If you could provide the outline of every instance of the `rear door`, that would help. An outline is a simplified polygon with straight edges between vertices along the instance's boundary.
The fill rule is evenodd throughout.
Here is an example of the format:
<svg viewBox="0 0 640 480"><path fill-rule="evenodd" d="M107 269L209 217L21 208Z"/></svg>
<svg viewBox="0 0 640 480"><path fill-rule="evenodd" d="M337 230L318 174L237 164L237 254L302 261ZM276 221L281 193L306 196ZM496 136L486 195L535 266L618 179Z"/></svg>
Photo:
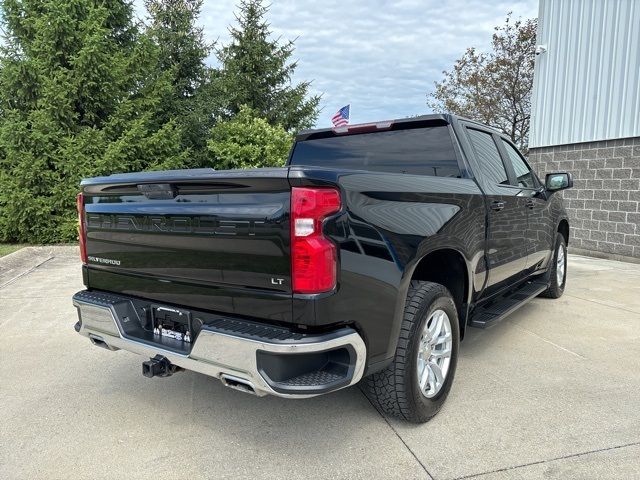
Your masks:
<svg viewBox="0 0 640 480"><path fill-rule="evenodd" d="M194 308L252 316L259 312L261 317L281 321L291 321L290 230L289 224L290 190L286 169L265 170L239 172L215 172L208 170L206 174L193 175L183 172L170 172L135 174L90 179L83 184L86 218L88 263L84 278L89 287Z"/></svg>
<svg viewBox="0 0 640 480"><path fill-rule="evenodd" d="M511 185L507 171L496 142L500 140L498 136L489 131L473 126L466 126L466 132L473 149L479 169L476 175L485 192L488 209L487 259L489 273L485 293L489 295L519 280L523 275L525 269L527 253L526 237L528 225L527 216L526 199L518 195L519 190Z"/></svg>

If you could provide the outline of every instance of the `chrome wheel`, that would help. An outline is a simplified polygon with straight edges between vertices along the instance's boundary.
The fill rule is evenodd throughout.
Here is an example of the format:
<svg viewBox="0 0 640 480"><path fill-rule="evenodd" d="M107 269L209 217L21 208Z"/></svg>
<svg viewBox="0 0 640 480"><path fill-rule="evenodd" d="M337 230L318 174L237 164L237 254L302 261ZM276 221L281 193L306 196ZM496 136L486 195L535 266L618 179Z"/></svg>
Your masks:
<svg viewBox="0 0 640 480"><path fill-rule="evenodd" d="M431 314L422 331L418 348L417 368L419 387L423 395L428 398L434 397L441 389L446 379L451 361L452 349L452 333L451 324L448 315L442 310L436 310Z"/></svg>
<svg viewBox="0 0 640 480"><path fill-rule="evenodd" d="M557 283L558 287L562 287L564 282L566 267L566 258L565 249L564 245L560 244L557 255L556 266Z"/></svg>

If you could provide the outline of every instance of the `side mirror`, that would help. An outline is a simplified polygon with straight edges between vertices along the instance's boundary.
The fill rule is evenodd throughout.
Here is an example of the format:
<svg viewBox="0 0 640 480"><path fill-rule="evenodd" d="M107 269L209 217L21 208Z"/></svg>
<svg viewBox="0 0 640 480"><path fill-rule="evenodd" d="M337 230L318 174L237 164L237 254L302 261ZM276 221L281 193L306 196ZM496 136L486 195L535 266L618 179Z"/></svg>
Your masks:
<svg viewBox="0 0 640 480"><path fill-rule="evenodd" d="M552 173L546 175L545 182L545 189L548 191L553 192L574 187L573 186L573 179L571 173Z"/></svg>

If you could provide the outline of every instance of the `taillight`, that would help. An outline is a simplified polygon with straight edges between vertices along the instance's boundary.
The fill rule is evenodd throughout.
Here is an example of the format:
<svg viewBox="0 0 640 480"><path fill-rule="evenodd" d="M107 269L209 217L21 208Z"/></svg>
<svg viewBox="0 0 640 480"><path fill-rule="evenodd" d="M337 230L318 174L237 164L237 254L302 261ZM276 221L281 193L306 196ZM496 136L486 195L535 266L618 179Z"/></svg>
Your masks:
<svg viewBox="0 0 640 480"><path fill-rule="evenodd" d="M338 211L341 206L339 190L328 188L293 187L291 195L292 277L293 292L309 294L329 291L335 287L337 275L337 253L335 244L324 236L322 230L322 222L328 216Z"/></svg>
<svg viewBox="0 0 640 480"><path fill-rule="evenodd" d="M79 223L79 242L81 260L85 264L89 263L88 262L86 247L86 222L85 215L84 198L83 193L79 193L76 198L77 209L78 213Z"/></svg>

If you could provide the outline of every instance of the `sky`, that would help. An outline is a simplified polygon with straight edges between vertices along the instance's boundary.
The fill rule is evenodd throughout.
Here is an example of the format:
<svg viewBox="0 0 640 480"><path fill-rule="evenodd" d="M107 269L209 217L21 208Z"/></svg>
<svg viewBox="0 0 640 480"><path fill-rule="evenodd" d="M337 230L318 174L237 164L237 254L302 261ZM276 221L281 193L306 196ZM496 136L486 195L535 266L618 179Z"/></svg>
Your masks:
<svg viewBox="0 0 640 480"><path fill-rule="evenodd" d="M426 104L426 94L433 90L433 82L442 79L442 71L451 69L456 60L471 46L485 51L489 48L494 27L503 23L508 11L516 17L533 18L538 14L538 0L273 0L267 17L274 35L286 39L296 39L294 57L299 61L293 81L310 80L312 93L322 94L317 127L331 126L330 118L342 105L351 104L351 124L431 113ZM234 22L235 0L204 0L200 23L208 40L225 44L229 38L227 27ZM216 65L215 58L210 58L210 63Z"/></svg>

